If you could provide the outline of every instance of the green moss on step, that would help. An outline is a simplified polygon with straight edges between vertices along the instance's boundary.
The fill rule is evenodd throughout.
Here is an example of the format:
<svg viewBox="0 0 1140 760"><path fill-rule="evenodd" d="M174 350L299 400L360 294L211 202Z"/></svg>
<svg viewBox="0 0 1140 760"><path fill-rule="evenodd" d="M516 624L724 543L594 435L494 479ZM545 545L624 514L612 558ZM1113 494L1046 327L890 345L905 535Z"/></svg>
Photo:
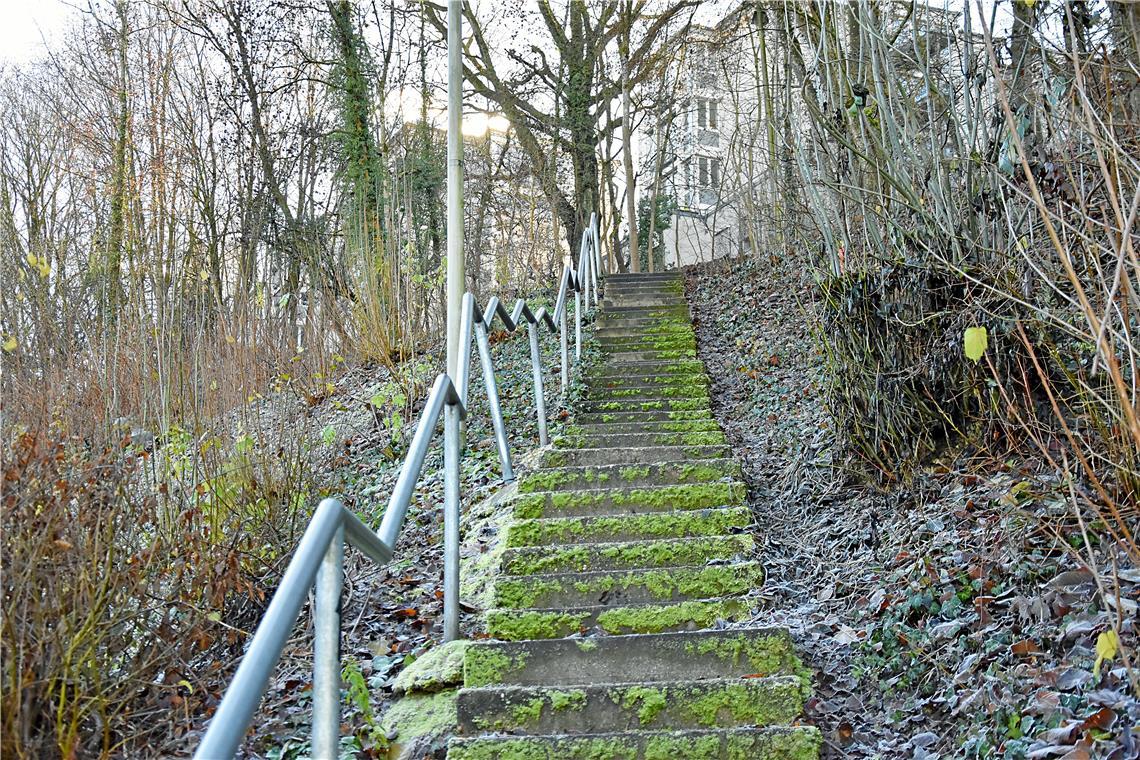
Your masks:
<svg viewBox="0 0 1140 760"><path fill-rule="evenodd" d="M717 508L602 517L580 517L525 519L512 524L508 530L507 547L521 547L571 543L592 539L629 540L667 537L716 536L729 533L732 528L744 527L751 523L751 513L745 508L721 509Z"/></svg>
<svg viewBox="0 0 1140 760"><path fill-rule="evenodd" d="M646 488L594 492L588 491L573 491L531 494L514 499L512 510L516 518L538 518L570 510L587 512L594 508L609 506L617 508L635 506L650 511L662 511L671 510L682 511L719 506L730 506L744 503L746 492L744 483L719 481Z"/></svg>
<svg viewBox="0 0 1140 760"><path fill-rule="evenodd" d="M713 728L726 723L741 725L751 724L759 726L787 724L796 719L802 711L804 698L797 683L793 681L771 684L762 684L760 689L747 682L726 684L714 689L703 690L698 694L690 694L679 700L682 705L681 712L687 720L707 728Z"/></svg>
<svg viewBox="0 0 1140 760"><path fill-rule="evenodd" d="M597 616L597 625L610 634L645 633L658 633L685 627L708 628L718 620L735 620L744 619L751 614L751 608L741 600L728 600L708 601L694 600L671 605L657 605L608 609Z"/></svg>
<svg viewBox="0 0 1140 760"><path fill-rule="evenodd" d="M592 639L576 639L576 645L579 650L586 653L591 652L597 649L597 642Z"/></svg>
<svg viewBox="0 0 1140 760"><path fill-rule="evenodd" d="M666 706L665 696L660 688L644 686L633 686L623 690L620 696L620 705L627 710L637 707L639 723L644 726L652 722ZM617 700L611 693L611 699Z"/></svg>
<svg viewBox="0 0 1140 760"><path fill-rule="evenodd" d="M463 684L463 670L466 650L470 642L465 640L455 640L431 649L401 671L394 682L394 689L397 693L414 692L434 692Z"/></svg>
<svg viewBox="0 0 1140 760"><path fill-rule="evenodd" d="M548 693L549 702L552 709L557 712L567 711L565 710L579 711L585 708L587 699L586 693L581 690L571 690L569 691L552 691Z"/></svg>
<svg viewBox="0 0 1140 760"><path fill-rule="evenodd" d="M599 575L572 582L572 590L584 595L594 596L616 589L627 591L633 588L642 588L655 599L672 600L681 597L724 597L741 595L763 584L763 568L757 562L741 564L675 568ZM495 590L495 603L497 607L518 609L555 606L554 598L569 591L562 581L543 578L510 577L498 580Z"/></svg>
<svg viewBox="0 0 1140 760"><path fill-rule="evenodd" d="M644 568L691 564L702 564L711 559L723 559L751 551L754 544L749 536L740 535L728 537L701 537L675 541L650 541L631 544L603 546L594 549L608 567L625 568L639 567ZM513 550L517 554L504 556L504 567L507 572L520 575L560 571L591 569L591 547L581 545L572 547Z"/></svg>
<svg viewBox="0 0 1140 760"><path fill-rule="evenodd" d="M523 704L514 706L511 711L511 717L514 725L520 727L537 724L541 718L543 708L546 701L543 697L536 697L529 700Z"/></svg>
<svg viewBox="0 0 1140 760"><path fill-rule="evenodd" d="M645 760L668 760L678 758L685 758L685 760L718 760L721 756L721 737L714 735L701 736L681 735L674 736L668 735L661 735L648 738L645 745L644 756Z"/></svg>
<svg viewBox="0 0 1140 760"><path fill-rule="evenodd" d="M496 648L487 646L469 646L465 652L464 669L464 685L468 688L500 683L509 672L521 670L525 666L528 654L522 652L512 656Z"/></svg>
<svg viewBox="0 0 1140 760"><path fill-rule="evenodd" d="M805 690L810 689L810 671L802 663L794 652L790 638L785 634L758 635L754 634L743 634L736 636L709 637L685 645L686 654L711 655L736 666L745 661L752 672L760 675L791 674L798 676Z"/></svg>
<svg viewBox="0 0 1140 760"><path fill-rule="evenodd" d="M457 688L430 694L413 694L399 699L385 712L380 721L381 732L392 739L391 749L397 756L401 749L409 746L423 737L441 737L453 733L458 722L457 703Z"/></svg>

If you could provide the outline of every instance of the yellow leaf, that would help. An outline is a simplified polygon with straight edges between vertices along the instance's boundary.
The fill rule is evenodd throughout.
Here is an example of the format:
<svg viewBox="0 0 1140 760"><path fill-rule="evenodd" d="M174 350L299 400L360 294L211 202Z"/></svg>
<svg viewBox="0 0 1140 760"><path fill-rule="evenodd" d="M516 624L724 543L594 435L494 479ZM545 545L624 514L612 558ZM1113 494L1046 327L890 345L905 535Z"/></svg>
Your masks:
<svg viewBox="0 0 1140 760"><path fill-rule="evenodd" d="M209 280L209 274L205 269L199 271L199 275L200 279L204 282Z"/></svg>
<svg viewBox="0 0 1140 760"><path fill-rule="evenodd" d="M3 350L7 352L12 352L16 349L18 344L17 339L13 336L9 336L4 339L2 346Z"/></svg>
<svg viewBox="0 0 1140 760"><path fill-rule="evenodd" d="M1117 653L1119 641L1115 630L1110 629L1100 634L1097 639L1096 646L1097 658L1094 665L1093 675L1094 679L1099 677L1101 664L1105 660L1109 660L1114 659Z"/></svg>
<svg viewBox="0 0 1140 760"><path fill-rule="evenodd" d="M971 327L966 329L964 335L964 350L966 357L977 363L984 353L988 345L988 337L986 327Z"/></svg>

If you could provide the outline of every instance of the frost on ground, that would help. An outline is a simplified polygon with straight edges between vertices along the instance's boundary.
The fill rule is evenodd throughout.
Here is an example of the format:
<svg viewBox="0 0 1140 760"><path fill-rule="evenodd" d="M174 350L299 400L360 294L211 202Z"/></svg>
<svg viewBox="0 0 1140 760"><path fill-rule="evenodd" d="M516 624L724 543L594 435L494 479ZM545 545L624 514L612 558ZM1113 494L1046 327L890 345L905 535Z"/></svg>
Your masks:
<svg viewBox="0 0 1140 760"><path fill-rule="evenodd" d="M697 326L699 353L711 376L714 413L742 463L756 517L758 552L768 571L760 620L790 625L814 674L816 692L807 716L825 733L825 757L934 758L1136 758L1140 753L1140 708L1136 701L1135 640L1140 571L1110 545L1101 526L1080 521L1060 480L1042 461L1006 446L968 447L949 459L932 461L910 487L881 490L859 485L849 464L834 447L834 423L823 404L824 362L812 333L813 282L795 267L745 261L712 263L688 270L687 291Z"/></svg>

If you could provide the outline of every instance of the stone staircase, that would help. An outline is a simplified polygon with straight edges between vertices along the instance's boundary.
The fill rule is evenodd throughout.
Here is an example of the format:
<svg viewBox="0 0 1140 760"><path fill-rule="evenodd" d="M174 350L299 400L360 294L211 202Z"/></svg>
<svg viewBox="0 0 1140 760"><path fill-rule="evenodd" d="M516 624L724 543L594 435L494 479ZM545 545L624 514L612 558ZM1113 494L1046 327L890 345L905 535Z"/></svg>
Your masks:
<svg viewBox="0 0 1140 760"><path fill-rule="evenodd" d="M451 760L594 760L687 758L817 758L822 740L816 728L795 725L809 690L808 674L798 660L786 629L725 626L753 617L749 593L763 582L763 567L753 559L744 486L723 435L710 413L707 378L699 360L678 274L609 276L596 333L605 358L588 379L588 393L565 437L542 455L541 467L520 481L492 608L486 618L491 639L471 644L464 653L464 686L458 697L459 736L448 744Z"/></svg>

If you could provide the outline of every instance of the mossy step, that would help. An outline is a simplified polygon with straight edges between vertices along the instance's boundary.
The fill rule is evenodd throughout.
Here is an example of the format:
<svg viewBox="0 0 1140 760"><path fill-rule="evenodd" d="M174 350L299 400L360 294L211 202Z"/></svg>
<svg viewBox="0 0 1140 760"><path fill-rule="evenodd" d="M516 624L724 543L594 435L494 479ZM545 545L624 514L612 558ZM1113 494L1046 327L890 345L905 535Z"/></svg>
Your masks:
<svg viewBox="0 0 1140 760"><path fill-rule="evenodd" d="M516 609L574 607L608 604L645 604L742 595L763 584L764 576L763 566L755 561L729 564L682 566L664 569L545 574L520 577L512 576L496 579L493 596L495 607Z"/></svg>
<svg viewBox="0 0 1140 760"><path fill-rule="evenodd" d="M512 575L526 575L570 571L647 568L702 564L714 560L728 560L750 554L755 546L750 535L729 535L605 543L584 543L561 547L533 546L505 549L501 562L502 572Z"/></svg>
<svg viewBox="0 0 1140 760"><path fill-rule="evenodd" d="M619 303L604 299L601 303L601 313L603 319L643 318L654 319L688 319L690 315L688 304L682 296L673 296L670 302L662 303L656 298L649 298L637 303Z"/></svg>
<svg viewBox="0 0 1140 760"><path fill-rule="evenodd" d="M819 757L823 738L816 727L801 726L678 731L636 731L600 734L521 736L500 735L474 738L453 738L448 745L448 760L813 760Z"/></svg>
<svg viewBox="0 0 1140 760"><path fill-rule="evenodd" d="M700 411L709 409L710 401L707 395L687 397L668 397L649 400L641 400L626 398L620 398L606 401L602 400L584 401L578 404L578 411L585 413L620 412L673 411Z"/></svg>
<svg viewBox="0 0 1140 760"><path fill-rule="evenodd" d="M553 639L519 642L476 641L467 647L464 654L464 686L513 685L575 686L613 682L615 675L631 675L643 682L795 675L806 684L810 672L799 662L787 629L775 627L751 628L641 635Z"/></svg>
<svg viewBox="0 0 1140 760"><path fill-rule="evenodd" d="M518 493L533 493L543 491L561 491L598 488L607 486L628 487L698 483L710 482L727 478L738 479L741 471L738 463L732 459L715 459L711 460L687 460L634 465L612 464L593 466L573 466L542 469L529 473L518 482Z"/></svg>
<svg viewBox="0 0 1140 760"><path fill-rule="evenodd" d="M660 432L635 432L613 433L603 432L586 434L581 430L575 430L571 434L561 436L554 441L555 447L568 449L583 448L633 447L660 446L686 446L725 445L726 439L721 430L674 432L670 431ZM598 429L605 429L592 427L591 430Z"/></svg>
<svg viewBox="0 0 1140 760"><path fill-rule="evenodd" d="M696 341L692 329L682 331L653 334L616 336L595 336L595 344L605 352L611 352L617 350L645 350L687 348L696 348Z"/></svg>
<svg viewBox="0 0 1140 760"><path fill-rule="evenodd" d="M695 359L696 351L694 347L682 348L655 349L645 350L628 350L622 349L612 350L602 349L602 353L608 358L612 358L615 363L662 361L668 361L684 359Z"/></svg>
<svg viewBox="0 0 1140 760"><path fill-rule="evenodd" d="M624 422L629 423L651 421L712 420L711 409L703 409L676 411L654 410L649 411L591 412L585 412L575 415L575 421L579 424L600 424L618 422Z"/></svg>
<svg viewBox="0 0 1140 760"><path fill-rule="evenodd" d="M543 467L584 466L594 466L610 464L646 464L687 459L717 459L727 457L732 450L727 446L659 447L628 447L589 449L547 449L540 456L539 465Z"/></svg>
<svg viewBox="0 0 1140 760"><path fill-rule="evenodd" d="M547 609L492 609L487 611L485 618L487 633L494 638L506 641L523 641L595 633L618 635L702 630L721 623L748 620L754 612L754 605L744 598L703 599L670 603L627 605L598 605L586 607Z"/></svg>
<svg viewBox="0 0 1140 760"><path fill-rule="evenodd" d="M643 392L647 392L658 389L667 390L679 387L693 387L707 390L709 386L709 381L706 374L702 371L696 371L689 374L678 374L656 375L649 374L637 375L622 374L605 377L586 378L586 387L591 392L602 390L631 390Z"/></svg>
<svg viewBox="0 0 1140 760"><path fill-rule="evenodd" d="M568 517L598 515L624 515L647 514L739 505L744 503L746 488L744 483L737 481L719 481L710 483L630 488L610 488L557 492L542 492L516 495L510 501L513 517L520 519L531 519L547 517Z"/></svg>
<svg viewBox="0 0 1140 760"><path fill-rule="evenodd" d="M565 549L571 548L567 544L610 543L617 541L638 541L651 538L673 538L726 535L735 529L747 527L752 521L751 512L745 507L718 507L712 508L625 515L537 518L518 520L507 528L507 547L536 547L553 545Z"/></svg>
<svg viewBox="0 0 1140 760"><path fill-rule="evenodd" d="M672 320L656 320L642 324L617 325L611 324L604 327L596 327L594 331L594 338L599 341L624 340L643 338L682 336L694 337L695 333L692 325L689 321L680 319Z"/></svg>
<svg viewBox="0 0 1140 760"><path fill-rule="evenodd" d="M707 419L627 422L594 423L564 426L563 435L568 437L577 436L610 435L624 433L649 433L719 432L720 428L715 419Z"/></svg>
<svg viewBox="0 0 1140 760"><path fill-rule="evenodd" d="M689 313L678 312L671 315L646 315L638 313L598 313L595 323L595 329L606 329L636 327L652 329L662 325L674 326L681 325L692 325Z"/></svg>
<svg viewBox="0 0 1140 760"><path fill-rule="evenodd" d="M771 676L762 678L697 680L644 684L598 684L574 688L554 688L515 686L497 686L460 690L457 703L459 735L473 735L482 731L508 732L514 734L575 734L638 730L717 728L768 726L792 723L802 713L805 696L802 681L794 676Z"/></svg>
<svg viewBox="0 0 1140 760"><path fill-rule="evenodd" d="M628 400L633 401L654 400L668 398L689 398L698 397L707 399L709 395L708 385L691 382L651 385L642 385L629 387L597 386L588 386L585 401L599 401Z"/></svg>
<svg viewBox="0 0 1140 760"><path fill-rule="evenodd" d="M705 370L703 363L698 359L652 360L623 361L611 355L596 371L590 373L590 382L644 375L667 376L690 376L694 374L703 374Z"/></svg>

